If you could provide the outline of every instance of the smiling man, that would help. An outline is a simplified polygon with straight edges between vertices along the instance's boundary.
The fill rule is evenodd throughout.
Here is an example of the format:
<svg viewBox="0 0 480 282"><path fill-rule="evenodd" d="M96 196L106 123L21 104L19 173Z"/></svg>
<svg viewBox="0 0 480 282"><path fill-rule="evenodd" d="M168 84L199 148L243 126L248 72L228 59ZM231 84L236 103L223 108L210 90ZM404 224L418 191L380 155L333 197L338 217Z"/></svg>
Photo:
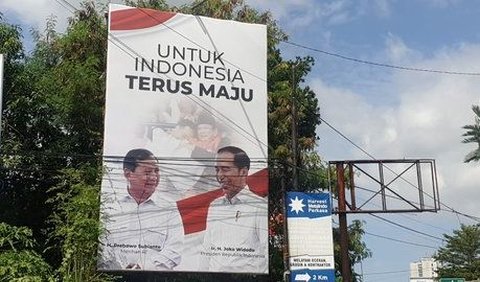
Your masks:
<svg viewBox="0 0 480 282"><path fill-rule="evenodd" d="M130 269L135 270L171 270L179 264L181 259L180 255L183 239L179 214L177 210L172 208L172 204L167 193L156 190L160 181L160 171L156 159L151 152L145 149L133 149L128 152L123 161L123 174L127 182L127 187L113 187L114 192L109 195L103 195L103 200L102 206L106 231L103 239L102 256L99 263L99 269L112 270Z"/></svg>
<svg viewBox="0 0 480 282"><path fill-rule="evenodd" d="M268 273L267 212L267 200L251 192L247 184L247 178L250 167L250 159L245 151L237 147L227 146L218 150L216 158L216 176L224 195L211 203L209 210L202 254L201 269L216 272L259 273Z"/></svg>

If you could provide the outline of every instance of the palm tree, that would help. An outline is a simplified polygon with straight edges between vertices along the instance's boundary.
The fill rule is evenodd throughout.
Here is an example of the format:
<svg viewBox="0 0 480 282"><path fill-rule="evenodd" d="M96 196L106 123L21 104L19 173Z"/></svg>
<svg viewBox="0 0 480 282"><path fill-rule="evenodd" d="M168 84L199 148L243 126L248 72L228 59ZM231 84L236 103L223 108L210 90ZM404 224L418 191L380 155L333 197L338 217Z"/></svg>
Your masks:
<svg viewBox="0 0 480 282"><path fill-rule="evenodd" d="M463 143L475 143L479 146L478 147L466 155L464 162L476 161L480 161L480 106L478 105L473 105L472 108L476 116L475 117L475 123L472 125L466 125L462 127L467 130L462 136L466 137L465 138L462 142Z"/></svg>

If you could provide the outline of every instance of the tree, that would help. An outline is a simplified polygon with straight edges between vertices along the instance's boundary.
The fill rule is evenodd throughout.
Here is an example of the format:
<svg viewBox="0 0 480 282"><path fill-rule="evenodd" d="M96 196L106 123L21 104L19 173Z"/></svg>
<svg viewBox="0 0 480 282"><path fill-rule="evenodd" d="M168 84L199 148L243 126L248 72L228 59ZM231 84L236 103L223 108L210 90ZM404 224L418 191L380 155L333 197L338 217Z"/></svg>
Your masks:
<svg viewBox="0 0 480 282"><path fill-rule="evenodd" d="M54 281L51 268L43 259L39 254L32 249L35 243L35 242L32 238L32 231L25 227L19 227L11 226L5 223L0 223L0 281L30 281L34 282L49 281Z"/></svg>
<svg viewBox="0 0 480 282"><path fill-rule="evenodd" d="M0 216L4 222L17 226L28 226L32 231L39 245L34 247L41 249L45 238L41 238L41 230L45 225L49 210L45 208L44 202L47 198L46 189L50 184L52 172L41 168L51 163L42 152L47 149L50 141L56 136L55 131L43 117L51 115L43 96L35 88L44 67L36 61L25 57L21 41L20 28L0 21L0 53L6 54L4 85L4 105L2 115L2 149L0 177L2 181Z"/></svg>
<svg viewBox="0 0 480 282"><path fill-rule="evenodd" d="M99 247L98 239L103 230L98 222L99 216L99 190L98 179L101 174L96 166L89 166L82 169L65 169L59 177L62 180L57 187L51 189L55 196L49 200L55 204L55 210L53 216L49 219L53 226L50 238L53 242L57 242L61 248L62 259L61 264L58 270L59 275L63 281L90 281L94 282L105 281L112 281L113 277L96 271L96 255Z"/></svg>
<svg viewBox="0 0 480 282"><path fill-rule="evenodd" d="M63 281L105 281L111 278L107 275L102 275L96 271L96 261L100 231L99 218L99 194L102 171L100 159L102 139L105 83L104 77L106 57L106 26L103 18L95 9L93 3L87 3L70 18L69 26L65 35L55 37L49 41L45 39L38 50L45 52L49 56L36 55L46 63L55 61L44 73L38 85L53 113L48 121L59 129L57 139L49 146L56 151L48 153L57 156L56 164L64 164L56 167L56 173L48 190L49 199L47 202L52 206L48 224L50 246L59 254L60 260L55 262L58 266L58 273Z"/></svg>
<svg viewBox="0 0 480 282"><path fill-rule="evenodd" d="M446 244L444 247L440 247L437 253L434 257L440 264L438 272L440 278L455 277L465 278L467 280L474 280L480 278L480 224L472 225L466 225L462 224L460 229L453 231L453 235L443 234Z"/></svg>
<svg viewBox="0 0 480 282"><path fill-rule="evenodd" d="M7 154L2 155L3 168L1 178L3 183L2 199L5 203L0 209L0 213L5 221L17 225L24 225L32 228L34 236L40 244L35 248L45 252L48 263L58 270L59 278L68 281L93 281L106 278L96 273L96 261L98 230L99 176L101 172L100 156L103 130L104 79L106 47L106 28L103 17L95 10L93 4L87 4L70 19L70 24L65 35L57 35L54 31L54 21L49 21L45 35L36 34L36 45L31 57L25 59L20 55L14 55L23 51L14 44L19 36L15 27L0 26L0 31L10 30L10 40L4 40L10 60L6 64L4 127L2 148Z"/></svg>
<svg viewBox="0 0 480 282"><path fill-rule="evenodd" d="M3 114L2 148L4 153L1 157L3 168L0 172L0 177L3 181L2 200L5 204L0 207L0 215L6 222L30 227L39 244L34 248L45 251L47 261L53 269L58 269L58 278L68 281L97 281L110 279L95 272L95 265L98 234L101 228L98 222L100 176L102 172L100 160L103 129L106 45L107 41L106 26L103 17L89 0L71 19L66 33L61 35L54 31L55 20L51 18L44 34L37 34L37 43L31 56L26 58L22 48L19 28L0 22L0 52L7 54L5 69L6 75L4 91L5 107ZM289 61L282 58L278 43L287 38L268 12L261 13L248 6L241 0L198 0L189 5L178 7L169 7L164 0L143 0L130 3L143 7L177 11L237 21L266 24L268 28L268 99L270 188L270 217L278 219L272 222L272 234L270 248L270 277L259 277L240 275L211 276L173 273L165 276L177 280L199 281L220 280L281 280L283 275L282 252L283 231L281 227L282 200L282 185L288 189L292 187L292 167L295 162L299 172L299 190L310 191L327 187L327 170L315 150L317 138L316 127L320 122L319 103L313 90L304 85L306 75L311 71L314 61L312 57L297 58ZM361 259L368 251L361 242L361 231L353 239L352 246L364 246L351 249L352 255ZM298 135L292 137L290 124L294 121L291 112L293 101L297 108ZM295 161L293 152L292 138L299 142ZM143 274L147 281L153 275Z"/></svg>
<svg viewBox="0 0 480 282"><path fill-rule="evenodd" d="M347 232L349 240L348 245L348 249L349 259L352 271L352 281L361 281L360 275L356 273L353 270L354 265L361 262L366 258L371 257L371 251L367 248L366 244L362 241L362 237L365 232L363 229L364 222L357 220L353 220L351 224L347 228ZM341 272L342 268L341 265L340 246L339 242L340 235L339 230L337 227L333 232L335 244L335 262L336 276L341 277Z"/></svg>
<svg viewBox="0 0 480 282"><path fill-rule="evenodd" d="M462 136L467 137L461 142L466 143L476 143L477 148L467 154L464 161L466 162L475 161L480 161L480 105L472 105L472 109L475 114L474 123L473 125L466 125L462 128L467 130Z"/></svg>

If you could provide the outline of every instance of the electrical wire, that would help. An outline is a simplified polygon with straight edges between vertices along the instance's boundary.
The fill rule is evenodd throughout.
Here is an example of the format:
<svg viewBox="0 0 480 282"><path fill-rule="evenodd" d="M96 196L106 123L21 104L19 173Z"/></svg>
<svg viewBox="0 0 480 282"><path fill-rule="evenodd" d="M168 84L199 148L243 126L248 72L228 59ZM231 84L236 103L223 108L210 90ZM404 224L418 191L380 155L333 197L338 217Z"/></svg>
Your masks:
<svg viewBox="0 0 480 282"><path fill-rule="evenodd" d="M387 219L382 217L375 214L369 213L369 215L383 221L395 226L399 227L403 229L411 231L411 232L419 234L430 238L438 240L442 242L444 241L444 239L436 236L425 233L403 225L393 221Z"/></svg>
<svg viewBox="0 0 480 282"><path fill-rule="evenodd" d="M192 97L188 94L186 97L195 103L199 106L204 110L209 113L213 116L218 119L220 117L228 121L230 123L223 123L228 127L237 132L241 136L254 144L259 143L265 146L270 146L257 138L256 132L253 134L249 132L241 126L210 105L196 96ZM133 55L137 56L139 58L145 59L144 57L115 36L110 32L108 32L108 41L109 41L130 57L135 58ZM161 24L167 28L171 30L183 38L202 49L209 51L208 49L203 47L186 36L175 30L164 23L158 23ZM234 66L238 69L242 70L259 79L262 79L257 76L233 64L231 65ZM59 3L59 1L64 2L70 6L74 8L67 0L54 0ZM139 10L143 12L157 22L159 21L141 9ZM155 76L162 78L161 74L154 73ZM171 79L171 77L167 74L162 74L167 78ZM266 79L261 80L266 82ZM244 135L248 135L248 137ZM79 10L75 9L77 11ZM225 60L227 62L229 61Z"/></svg>
<svg viewBox="0 0 480 282"><path fill-rule="evenodd" d="M364 231L365 234L371 236L381 238L386 240L393 241L399 243L405 244L418 247L422 247L432 249L438 249L438 247L434 247L436 246L422 244L409 241L398 239L382 235L376 234L370 232ZM336 223L334 224L338 226L338 224Z"/></svg>
<svg viewBox="0 0 480 282"><path fill-rule="evenodd" d="M323 124L325 124L336 133L338 134L347 141L362 152L371 158L371 159L376 160L376 158L371 154L358 145L332 125L325 120L324 118L320 118ZM480 218L457 211L454 209L445 204L439 200L438 200L440 204L441 205L447 208L452 212L466 217L477 221L480 222ZM435 198L423 190L422 193L432 199L434 199ZM405 181L416 189L418 190L420 189L410 182L402 178ZM397 173L384 164L383 165L383 166L393 173L395 174Z"/></svg>
<svg viewBox="0 0 480 282"><path fill-rule="evenodd" d="M344 56L339 54L327 52L319 49L312 48L298 44L287 41L283 42L289 44L299 47L303 48L322 53L328 55L356 62L374 65L384 67L394 68L404 70L418 71L429 72L449 74L464 75L480 75L480 73L455 72L445 71L430 70L426 69L404 67L396 66L385 64L366 61ZM342 133L336 129L327 122L322 118L320 118L322 121L347 140L363 152L374 159L374 157L353 142L349 139ZM453 210L453 209L449 207L452 211L458 214L469 217L470 216ZM69 4L66 0L61 1L68 3L70 7L74 7ZM61 3L57 0L54 0L59 3ZM63 5L66 9L69 9Z"/></svg>
<svg viewBox="0 0 480 282"><path fill-rule="evenodd" d="M415 246L423 247L433 249L438 249L438 247L416 243L398 239L393 238L381 235L375 234L368 232L365 231L365 234L372 236L397 242Z"/></svg>
<svg viewBox="0 0 480 282"><path fill-rule="evenodd" d="M343 55L337 53L329 52L316 48L311 47L290 41L286 40L281 40L283 43L303 49L312 51L326 55L353 62L381 67L402 70L407 71L422 72L442 74L453 75L476 76L480 76L480 72L466 72L450 71L440 70L421 68L408 67L404 66L399 66L385 63L381 63L369 61Z"/></svg>

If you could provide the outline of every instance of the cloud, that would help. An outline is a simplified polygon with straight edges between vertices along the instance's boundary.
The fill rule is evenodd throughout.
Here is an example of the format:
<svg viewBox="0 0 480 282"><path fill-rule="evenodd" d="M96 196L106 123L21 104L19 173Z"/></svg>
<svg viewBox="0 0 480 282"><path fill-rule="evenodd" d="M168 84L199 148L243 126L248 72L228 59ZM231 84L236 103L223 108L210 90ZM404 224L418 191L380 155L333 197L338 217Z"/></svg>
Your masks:
<svg viewBox="0 0 480 282"><path fill-rule="evenodd" d="M379 17L386 17L390 16L391 12L391 1L387 0L374 0L372 5L376 13Z"/></svg>
<svg viewBox="0 0 480 282"><path fill-rule="evenodd" d="M68 25L68 18L72 16L74 11L81 8L81 4L84 0L22 0L22 5L18 5L18 0L2 0L0 3L0 9L7 14L11 14L14 17L22 24L43 31L46 26L46 22L47 18L54 16L57 21L56 29L60 32L64 31ZM104 8L109 3L123 4L124 0L100 0L95 2L97 8ZM171 5L179 6L193 2L193 0L168 0L167 3Z"/></svg>
<svg viewBox="0 0 480 282"><path fill-rule="evenodd" d="M386 54L390 61L395 62L404 61L407 59L412 59L415 54L415 52L406 45L401 38L389 32L388 34L385 42L386 46Z"/></svg>
<svg viewBox="0 0 480 282"><path fill-rule="evenodd" d="M441 8L443 9L448 8L452 6L458 5L463 0L423 0L421 1L432 7L437 8Z"/></svg>
<svg viewBox="0 0 480 282"><path fill-rule="evenodd" d="M247 1L248 4L260 10L269 10L273 13L274 18L285 23L284 27L288 30L314 25L319 28L346 24L365 16L386 17L390 15L391 7L390 0L365 0L361 1L353 0L336 0L322 1L296 0L288 1L266 0L264 1Z"/></svg>
<svg viewBox="0 0 480 282"><path fill-rule="evenodd" d="M60 31L64 31L68 23L67 18L73 14L69 10L73 9L69 5L61 1L41 0L23 0L20 6L16 0L4 0L0 2L0 8L8 14L15 18L17 22L21 23L23 25L37 29L41 31L45 30L47 17L48 18L54 15L57 20L57 29ZM77 8L80 7L78 0L74 1L70 0L67 2Z"/></svg>
<svg viewBox="0 0 480 282"><path fill-rule="evenodd" d="M320 78L313 79L311 84L319 99L323 118L361 147L378 159L427 158L436 159L442 201L461 211L476 215L478 211L476 200L480 195L478 184L480 173L480 164L463 164L463 157L474 147L461 143L463 130L461 126L474 123L471 105L480 103L478 93L480 82L476 76L452 75L403 71L396 71L391 74L383 74L389 77L390 85L385 95L398 95L398 102L387 105L374 103L353 89L345 89L328 85ZM413 67L441 70L460 71L475 71L470 63L480 60L480 45L465 44L452 48L445 48L439 51L430 59L418 59ZM354 159L371 159L324 124L317 130L320 136L319 153L329 160ZM413 61L411 56L417 56L418 52L411 50L396 38L392 37L391 45L387 45L388 52L397 62Z"/></svg>

